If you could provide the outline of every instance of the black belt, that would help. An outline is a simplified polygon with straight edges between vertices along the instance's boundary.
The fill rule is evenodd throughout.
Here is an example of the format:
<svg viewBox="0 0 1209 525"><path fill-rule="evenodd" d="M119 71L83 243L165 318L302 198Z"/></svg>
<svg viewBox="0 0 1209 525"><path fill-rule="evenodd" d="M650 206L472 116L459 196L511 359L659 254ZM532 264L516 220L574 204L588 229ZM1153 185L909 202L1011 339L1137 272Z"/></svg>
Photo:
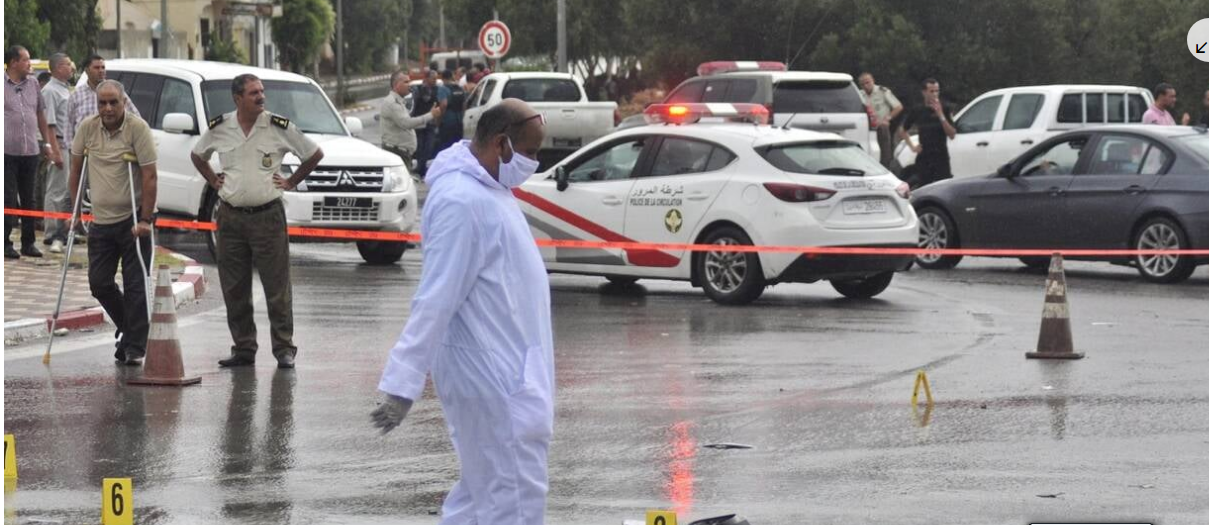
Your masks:
<svg viewBox="0 0 1209 525"><path fill-rule="evenodd" d="M242 207L232 205L222 200L223 205L232 210L247 214L252 214L257 213L271 209L277 206L281 202L278 198L274 200L258 206Z"/></svg>

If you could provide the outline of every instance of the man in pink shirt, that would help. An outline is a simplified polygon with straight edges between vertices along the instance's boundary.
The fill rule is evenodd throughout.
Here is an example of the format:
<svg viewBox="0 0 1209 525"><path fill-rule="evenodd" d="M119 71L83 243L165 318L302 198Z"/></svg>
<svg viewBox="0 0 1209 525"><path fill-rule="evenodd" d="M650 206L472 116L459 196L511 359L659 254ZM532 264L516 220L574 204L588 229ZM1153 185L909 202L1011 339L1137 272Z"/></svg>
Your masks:
<svg viewBox="0 0 1209 525"><path fill-rule="evenodd" d="M1176 91L1174 87L1166 83L1160 83L1154 90L1155 100L1154 104L1145 112L1142 118L1142 124L1149 124L1173 126L1177 124L1176 123L1170 111L1174 109L1176 102ZM1191 120L1189 115L1185 114L1182 119L1182 125L1188 125Z"/></svg>

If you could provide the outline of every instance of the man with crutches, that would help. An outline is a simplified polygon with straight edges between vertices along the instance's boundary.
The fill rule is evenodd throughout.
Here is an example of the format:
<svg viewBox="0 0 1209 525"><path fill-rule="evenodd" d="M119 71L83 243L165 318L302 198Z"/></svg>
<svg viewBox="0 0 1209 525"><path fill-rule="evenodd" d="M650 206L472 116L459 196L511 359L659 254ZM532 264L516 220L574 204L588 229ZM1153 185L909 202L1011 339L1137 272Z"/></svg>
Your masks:
<svg viewBox="0 0 1209 525"><path fill-rule="evenodd" d="M74 135L71 147L72 156L70 189L77 197L76 209L78 213L81 177L85 160L94 220L88 232L90 289L117 327L116 360L122 364L138 366L145 355L149 324L146 269L151 266L152 248L151 235L155 219L157 173L155 145L148 124L139 117L125 111L126 96L121 83L107 79L97 86L98 114L85 120ZM114 280L119 262L122 267L123 288L119 288ZM131 161L139 166L140 177L135 177Z"/></svg>

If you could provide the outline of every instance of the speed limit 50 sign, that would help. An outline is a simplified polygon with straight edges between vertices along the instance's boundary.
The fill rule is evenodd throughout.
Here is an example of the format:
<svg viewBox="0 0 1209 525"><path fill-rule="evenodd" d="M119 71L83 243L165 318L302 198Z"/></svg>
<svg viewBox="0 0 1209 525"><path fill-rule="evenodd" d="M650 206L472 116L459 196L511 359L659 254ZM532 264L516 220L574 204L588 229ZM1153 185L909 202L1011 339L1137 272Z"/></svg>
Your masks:
<svg viewBox="0 0 1209 525"><path fill-rule="evenodd" d="M511 35L509 29L504 23L497 20L492 20L483 25L479 32L478 41L481 51L485 54L487 58L498 59L506 55L510 48L511 44Z"/></svg>

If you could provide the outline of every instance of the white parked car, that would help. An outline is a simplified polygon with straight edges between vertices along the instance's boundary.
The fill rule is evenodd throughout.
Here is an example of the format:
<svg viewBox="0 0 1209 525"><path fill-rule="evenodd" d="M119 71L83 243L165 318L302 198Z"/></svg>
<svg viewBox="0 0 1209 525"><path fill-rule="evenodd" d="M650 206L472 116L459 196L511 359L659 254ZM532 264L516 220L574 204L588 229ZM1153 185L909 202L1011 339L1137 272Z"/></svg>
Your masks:
<svg viewBox="0 0 1209 525"><path fill-rule="evenodd" d="M718 121L721 116L768 121L767 108L754 104L651 105L646 114L654 119L683 125L657 124L620 130L591 144L515 190L536 237L548 239L692 244L896 247L913 247L918 239L918 226L906 185L868 156L856 142L831 134L789 128ZM886 290L895 272L908 268L911 256L857 256L643 250L542 248L542 255L550 272L600 275L620 284L648 278L690 281L718 303L743 304L756 300L771 283L828 281L844 296L869 298Z"/></svg>
<svg viewBox="0 0 1209 525"><path fill-rule="evenodd" d="M579 80L567 73L519 72L515 73L494 73L483 78L468 96L463 119L464 137L472 137L483 112L507 98L516 98L526 102L546 118L545 137L539 159L544 165L560 160L581 147L613 131L619 119L616 102L590 102Z"/></svg>
<svg viewBox="0 0 1209 525"><path fill-rule="evenodd" d="M108 60L107 77L121 82L151 128L158 152L158 206L161 213L211 220L220 201L193 166L189 156L208 120L234 110L230 84L235 75L254 73L265 85L267 110L290 119L321 146L325 154L321 165L294 191L285 192L283 200L289 225L408 233L417 225L417 191L401 158L355 137L363 127L358 118L342 118L316 82L303 76L286 72L217 62L149 59ZM357 242L358 251L367 262L382 264L398 261L406 245L400 242ZM301 162L294 155L285 155L283 170L295 169ZM217 238L212 233L208 239L212 252ZM218 172L218 155L211 160Z"/></svg>
<svg viewBox="0 0 1209 525"><path fill-rule="evenodd" d="M1125 86L1085 85L1046 85L999 89L981 95L955 115L956 138L948 142L953 177L957 178L991 174L1030 148L1062 132L1090 125L1109 123L1140 123L1143 114L1153 102L1152 94L1145 88ZM895 154L898 164L905 170L914 164L916 154L900 141Z"/></svg>

